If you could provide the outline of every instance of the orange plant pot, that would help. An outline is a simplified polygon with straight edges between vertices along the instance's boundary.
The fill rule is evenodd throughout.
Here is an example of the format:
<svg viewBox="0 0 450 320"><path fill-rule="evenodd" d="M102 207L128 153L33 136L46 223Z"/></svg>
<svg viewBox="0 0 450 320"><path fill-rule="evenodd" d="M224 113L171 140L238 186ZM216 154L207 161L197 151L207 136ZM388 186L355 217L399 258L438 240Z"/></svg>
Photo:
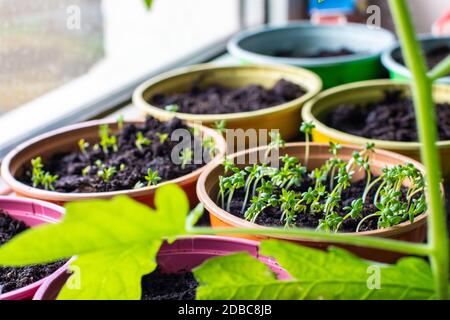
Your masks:
<svg viewBox="0 0 450 320"><path fill-rule="evenodd" d="M202 171L211 164L224 156L226 152L226 144L224 138L214 130L205 127L199 126L199 128L203 138L210 137L214 139L217 150L215 158L208 164L184 176L152 186L137 189L108 192L80 193L63 193L39 189L25 184L16 179L23 173L24 167L30 163L31 159L41 155L44 162L56 153L67 152L73 151L78 149L78 141L82 138L92 145L98 142L98 127L103 124L108 124L112 132L118 132L118 127L116 121L106 120L97 120L77 124L58 129L42 135L28 141L20 145L11 151L3 160L1 166L1 175L7 185L19 196L43 200L62 205L67 202L97 199L109 199L115 196L124 195L131 197L136 200L147 205L152 206L155 192L157 188L163 185L173 183L178 184L187 194L192 208L199 202L196 195L196 182ZM142 121L133 121L132 123L139 123Z"/></svg>
<svg viewBox="0 0 450 320"><path fill-rule="evenodd" d="M264 230L268 228L245 220L231 214L217 205L215 201L217 197L219 186L219 176L223 174L223 166L219 162L206 168L199 178L197 186L197 193L199 200L203 203L211 218L211 223L214 228L247 228L260 230L262 236L237 235L240 237L255 240L260 240L268 238L275 238L295 242L299 244L321 249L326 249L330 243L320 241L288 237L272 237L264 236ZM426 237L426 223L428 212L417 216L413 224L408 221L389 228L354 233L360 237L369 236L387 238L412 242L423 242ZM376 175L381 174L382 168L407 163L412 163L424 174L424 167L418 162L408 157L391 152L377 149L370 162L372 172ZM398 253L382 250L337 244L331 244L344 248L363 258L384 262L393 262L402 256ZM329 145L320 143L310 143L309 169L319 167L329 158ZM263 154L267 147L259 147L230 155L228 159L235 160L239 157L245 157L245 163L236 165L241 168L249 165L248 158L257 159L259 154ZM280 149L280 156L285 154L303 159L305 150L305 143L288 143L284 148ZM339 154L344 161L350 160L354 151L361 151L361 147L348 145L344 145ZM353 177L358 180L358 173Z"/></svg>

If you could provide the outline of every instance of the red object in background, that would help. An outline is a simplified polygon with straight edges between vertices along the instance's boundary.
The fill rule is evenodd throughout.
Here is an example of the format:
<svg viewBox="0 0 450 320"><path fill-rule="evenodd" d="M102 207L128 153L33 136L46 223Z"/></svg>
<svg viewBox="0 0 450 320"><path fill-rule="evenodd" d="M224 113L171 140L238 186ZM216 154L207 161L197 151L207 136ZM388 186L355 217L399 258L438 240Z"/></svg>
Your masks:
<svg viewBox="0 0 450 320"><path fill-rule="evenodd" d="M450 10L449 10L433 24L432 29L432 34L436 36L449 36L450 34Z"/></svg>

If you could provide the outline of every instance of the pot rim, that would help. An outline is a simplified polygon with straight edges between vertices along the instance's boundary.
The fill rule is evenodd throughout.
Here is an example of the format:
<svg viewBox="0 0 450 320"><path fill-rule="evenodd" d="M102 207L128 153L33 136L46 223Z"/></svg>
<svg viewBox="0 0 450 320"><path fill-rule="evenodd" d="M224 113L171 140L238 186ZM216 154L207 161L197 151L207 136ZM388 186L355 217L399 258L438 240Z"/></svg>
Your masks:
<svg viewBox="0 0 450 320"><path fill-rule="evenodd" d="M178 253L187 253L204 252L219 253L215 256L220 256L220 253L229 253L242 252L242 250L238 251L233 251L228 248L219 248L222 246L231 246L235 245L248 247L248 252L265 264L280 276L283 277L287 277L288 273L277 263L275 259L259 254L259 241L245 239L220 236L200 235L193 236L186 236L178 237L171 246L166 242L163 243L156 257L172 255ZM68 266L64 266L45 280L43 284L39 288L34 295L33 300L42 300L42 299L52 283L64 273L68 271ZM200 244L204 243L208 246L212 246L205 248Z"/></svg>
<svg viewBox="0 0 450 320"><path fill-rule="evenodd" d="M62 207L55 204L39 200L26 198L19 198L7 196L0 196L0 208L2 208L2 204L6 202L15 203L19 206L25 205L31 205L32 212L27 211L22 214L25 216L29 216L41 221L44 223L57 223L58 219L46 215L39 209L39 205L43 209L48 209L54 212L59 213L62 217L65 213L65 209ZM0 300L8 300L23 296L29 292L37 289L47 280L64 270L68 267L71 260L66 262L66 263L51 274L37 281L26 286L0 295Z"/></svg>
<svg viewBox="0 0 450 320"><path fill-rule="evenodd" d="M238 33L231 38L227 45L227 49L232 55L246 60L264 62L269 58L275 63L291 65L297 65L305 67L325 67L344 63L376 59L381 55L383 51L394 43L395 39L394 35L388 30L381 28L377 30L369 30L365 24L353 23L347 23L344 25L317 25L307 21L300 21L281 24L268 24L247 29ZM257 53L241 48L240 43L245 40L256 35L272 32L278 32L293 29L306 29L309 28L333 29L340 28L354 28L356 34L361 28L368 32L383 34L388 39L389 37L389 42L379 49L369 53L357 53L347 56L315 58L300 58L278 57Z"/></svg>
<svg viewBox="0 0 450 320"><path fill-rule="evenodd" d="M248 118L272 114L278 112L297 108L316 95L322 90L322 81L318 75L306 69L289 66L279 65L218 65L211 63L206 63L180 68L161 74L146 81L137 87L133 93L132 102L136 106L147 114L155 115L160 118L169 119L175 117L187 121L196 122L196 121L209 123L222 120L228 121L235 120L240 120ZM213 114L195 114L176 112L170 112L152 105L143 98L144 93L151 87L163 81L168 81L173 78L187 74L192 74L199 73L211 70L216 70L251 69L259 70L260 68L300 75L310 81L309 90L303 83L295 82L308 92L298 98L279 105L253 111L235 113Z"/></svg>
<svg viewBox="0 0 450 320"><path fill-rule="evenodd" d="M108 199L120 195L126 195L132 197L137 197L145 195L164 185L181 183L199 175L205 168L224 156L226 152L226 144L224 138L219 133L212 129L194 124L186 123L189 127L199 127L202 133L214 138L218 151L214 158L208 163L194 171L186 175L151 186L147 186L143 188L104 192L80 193L65 193L39 189L23 183L16 179L12 174L9 169L18 154L33 145L39 144L41 140L60 135L69 134L74 130L97 126L104 124L112 125L118 122L114 120L102 119L104 120L94 120L75 124L63 127L38 136L27 141L14 148L6 155L1 164L1 176L7 185L9 185L14 191L32 198L38 198L52 201L65 202L92 199ZM123 123L143 123L143 120L128 120Z"/></svg>
<svg viewBox="0 0 450 320"><path fill-rule="evenodd" d="M348 143L357 144L374 143L376 147L383 149L398 150L416 150L420 148L420 142L410 142L386 140L372 139L354 135L332 128L326 125L315 116L312 111L316 103L322 99L340 93L347 91L350 92L355 89L364 88L371 88L376 89L381 86L397 86L408 87L410 82L403 80L377 79L376 80L370 80L362 81L341 85L324 91L320 93L314 98L305 104L305 105L302 109L302 118L306 121L313 121L318 131L323 133L328 136L343 141L352 141ZM442 140L436 142L437 148L446 148L450 147L450 140ZM442 83L434 84L434 88L446 88L450 91L450 86ZM326 107L329 109L337 107L335 105Z"/></svg>
<svg viewBox="0 0 450 320"><path fill-rule="evenodd" d="M411 74L407 67L397 62L392 56L395 51L400 49L400 45L397 41L396 43L382 53L381 57L381 61L384 67L390 71L392 71L402 76L409 78L411 77ZM436 41L444 42L447 41L450 45L450 36L443 36L425 35L421 35L417 37L420 43L432 43ZM450 76L446 76L438 79L438 82L450 83Z"/></svg>
<svg viewBox="0 0 450 320"><path fill-rule="evenodd" d="M262 230L261 236L264 236L264 230L271 229L271 227L264 226L253 223L233 215L218 206L211 198L207 192L205 185L212 171L223 164L219 163L211 166L202 173L197 183L197 195L201 203L205 206L206 210L220 219L236 227L242 227ZM428 215L428 211L416 217L413 223L406 221L392 227L360 232L344 232L340 234L364 236L376 236L385 238L396 234L400 231L405 232L416 228L426 223ZM375 150L377 154L381 154L386 156L404 160L405 164L407 162L411 163L423 173L425 173L425 168L417 161L405 156L389 151L376 148ZM262 146L227 155L228 159L234 159L240 156L251 153L265 150L268 146ZM302 142L287 143L284 149L300 147L304 147L306 143ZM298 240L299 238L295 237L281 236L270 236L271 238L291 240ZM348 144L342 144L343 148L362 150L360 146ZM326 148L330 147L327 143L317 143L313 142L308 145ZM315 242L322 242L324 241L313 239L308 239L308 241Z"/></svg>

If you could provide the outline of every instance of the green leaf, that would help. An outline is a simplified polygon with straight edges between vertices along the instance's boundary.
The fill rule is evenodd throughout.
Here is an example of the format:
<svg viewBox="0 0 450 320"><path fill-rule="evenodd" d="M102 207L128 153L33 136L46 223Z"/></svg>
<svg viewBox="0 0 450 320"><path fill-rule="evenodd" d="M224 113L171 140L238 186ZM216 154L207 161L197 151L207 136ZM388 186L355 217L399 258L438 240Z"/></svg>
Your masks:
<svg viewBox="0 0 450 320"><path fill-rule="evenodd" d="M304 292L303 299L396 299L429 299L434 298L433 278L430 266L423 259L412 257L400 259L396 265L381 264L361 259L342 249L332 248L327 252L305 247L290 243L272 240L268 240L261 243L261 254L273 257L295 278L299 280Z"/></svg>
<svg viewBox="0 0 450 320"><path fill-rule="evenodd" d="M301 290L296 282L286 281L277 281L275 275L270 268L252 256L247 253L238 253L232 255L217 257L208 260L198 267L193 270L194 275L199 284L196 297L197 300L238 300L242 299L251 300L266 299L264 300L283 299L296 299L300 294Z"/></svg>
<svg viewBox="0 0 450 320"><path fill-rule="evenodd" d="M182 189L175 185L166 185L157 190L155 201L156 211L129 198L122 196L109 200L97 200L68 203L65 217L61 223L30 229L15 238L0 248L0 265L19 266L40 263L46 263L73 256L140 243L147 243L152 240L160 240L164 238L175 237L186 233L185 222L189 207L188 200Z"/></svg>
<svg viewBox="0 0 450 320"><path fill-rule="evenodd" d="M148 244L141 244L84 254L78 258L71 266L75 271L69 280L68 280L58 296L58 300L140 300L142 295L141 282L142 275L148 274L155 270L157 265L155 258L162 242L154 240Z"/></svg>
<svg viewBox="0 0 450 320"><path fill-rule="evenodd" d="M185 226L187 230L188 230L196 225L197 223L203 215L204 213L204 207L202 203L199 203L190 213L187 217L186 219Z"/></svg>
<svg viewBox="0 0 450 320"><path fill-rule="evenodd" d="M152 0L144 0L144 2L146 6L146 8L150 10L152 8L153 4L154 1Z"/></svg>
<svg viewBox="0 0 450 320"><path fill-rule="evenodd" d="M430 266L423 259L410 257L401 259L396 265L389 265L372 262L361 259L342 249L332 248L327 252L277 240L268 240L261 243L261 254L275 258L286 271L292 276L292 280L277 280L268 267L256 259L245 253L210 259L201 266L194 270L194 274L200 285L197 291L197 299L205 300L210 299L328 299L431 299L435 297Z"/></svg>

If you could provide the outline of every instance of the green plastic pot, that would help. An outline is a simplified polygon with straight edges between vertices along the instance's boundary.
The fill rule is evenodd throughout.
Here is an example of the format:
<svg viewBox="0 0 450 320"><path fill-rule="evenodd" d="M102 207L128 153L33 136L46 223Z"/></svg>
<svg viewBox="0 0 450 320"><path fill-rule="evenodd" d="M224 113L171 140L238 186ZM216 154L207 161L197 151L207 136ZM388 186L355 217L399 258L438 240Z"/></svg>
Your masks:
<svg viewBox="0 0 450 320"><path fill-rule="evenodd" d="M410 79L411 75L409 70L402 64L397 61L402 57L401 53L401 49L399 43L382 54L382 63L386 69L388 69L391 79ZM430 35L419 37L421 46L425 53L433 49L442 45L446 45L450 46L450 37L437 37ZM437 80L438 83L443 83L450 84L450 76L446 76L448 77L443 77Z"/></svg>
<svg viewBox="0 0 450 320"><path fill-rule="evenodd" d="M286 66L252 65L224 66L218 66L214 64L204 64L179 69L166 73L151 79L138 87L133 94L133 103L144 112L162 121L166 121L174 117L191 122L199 122L203 125L211 127L218 121L225 120L227 129L253 129L257 130L264 129L268 130L277 129L284 138L288 140L298 136L301 119L301 109L304 103L314 97L322 88L321 80L317 75L305 69ZM161 108L154 106L148 102L155 94L169 94L189 91L194 83L204 87L213 84L219 84L232 88L238 88L253 84L258 84L267 88L272 86L282 78L297 84L305 90L306 94L294 100L268 108L247 112L219 114L193 114L167 111Z"/></svg>
<svg viewBox="0 0 450 320"><path fill-rule="evenodd" d="M243 31L235 35L228 43L228 51L235 57L246 63L271 64L285 64L307 68L320 76L325 89L346 83L385 77L387 73L382 66L380 59L381 53L395 43L395 39L392 33L383 29L370 29L367 25L361 24L329 25L316 25L304 22L298 22L280 26L265 26ZM277 50L292 50L309 54L325 49L332 50L337 50L345 48L358 52L356 54L344 56L316 58L290 58L272 56Z"/></svg>
<svg viewBox="0 0 450 320"><path fill-rule="evenodd" d="M312 139L316 142L332 142L344 144L365 145L369 142L374 143L377 148L393 151L405 155L414 159L420 161L420 142L404 142L370 139L346 133L327 126L323 121L327 114L341 104L345 103L356 104L363 104L369 102L378 101L384 98L384 91L397 89L402 90L408 95L410 95L409 85L406 81L382 80L370 80L344 85L324 91L305 105L302 111L302 116L305 121L312 121L316 126L312 133ZM440 152L442 172L445 178L450 178L450 140L436 142ZM438 84L433 87L434 100L439 103L450 102L450 85Z"/></svg>

